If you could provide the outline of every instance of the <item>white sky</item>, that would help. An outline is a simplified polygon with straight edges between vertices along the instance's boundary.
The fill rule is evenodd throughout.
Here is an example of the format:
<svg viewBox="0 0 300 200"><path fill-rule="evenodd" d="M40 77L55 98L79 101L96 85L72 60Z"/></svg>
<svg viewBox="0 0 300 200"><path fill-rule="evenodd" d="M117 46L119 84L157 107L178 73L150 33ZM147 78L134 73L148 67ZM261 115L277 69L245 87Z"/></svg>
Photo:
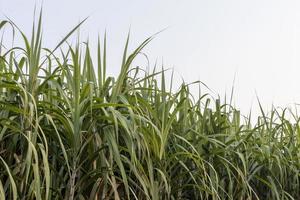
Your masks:
<svg viewBox="0 0 300 200"><path fill-rule="evenodd" d="M178 82L183 77L188 83L199 79L222 96L226 91L229 95L235 73L236 74L235 89L235 103L246 115L252 106L254 110L258 108L255 95L256 91L264 107L269 109L273 102L276 106L289 106L300 102L300 1L283 0L208 0L184 0L153 0L149 1L137 0L112 0L108 1L94 0L44 0L43 4L44 24L44 44L48 47L53 47L73 27L81 20L88 16L89 18L82 28L82 39L86 39L89 35L90 40L96 42L97 34L103 35L106 28L108 36L109 72L115 74L119 69L121 56L127 33L131 26L131 48L135 47L148 36L167 27L168 29L156 37L144 51L149 56L152 66L156 59L163 60L165 68L174 67ZM33 16L33 10L35 3L39 9L42 1L26 0L0 0L0 16L3 20L5 15L9 17L27 33L30 33Z"/></svg>

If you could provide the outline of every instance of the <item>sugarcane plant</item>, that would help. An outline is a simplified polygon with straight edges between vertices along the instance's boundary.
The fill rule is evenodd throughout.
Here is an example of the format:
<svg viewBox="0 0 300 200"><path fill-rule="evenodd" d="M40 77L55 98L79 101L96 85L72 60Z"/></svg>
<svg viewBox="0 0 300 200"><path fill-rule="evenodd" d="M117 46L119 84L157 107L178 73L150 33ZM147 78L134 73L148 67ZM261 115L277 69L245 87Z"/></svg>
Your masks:
<svg viewBox="0 0 300 200"><path fill-rule="evenodd" d="M3 35L0 44L0 199L81 199L150 199L196 199L217 200L230 199L234 200L251 199L300 199L300 119L298 115L287 108L282 110L273 108L267 115L261 106L261 115L255 120L241 114L231 103L227 103L226 99L216 98L207 93L191 94L190 89L191 85L183 82L177 90L173 86L173 76L162 66L160 71L156 65L153 71L133 65L133 61L139 56L155 35L148 38L129 54L129 34L126 41L119 76L107 76L106 45L106 34L102 40L99 36L95 49L90 48L90 41L81 42L79 37L73 45L67 41L85 21L79 22L52 50L43 46L42 23L42 11L34 23L30 39L9 19L0 21L0 31ZM23 41L22 45L8 47L4 30L10 29L13 37L20 37ZM206 87L201 81L191 83L200 87ZM93 50L97 53L93 56Z"/></svg>

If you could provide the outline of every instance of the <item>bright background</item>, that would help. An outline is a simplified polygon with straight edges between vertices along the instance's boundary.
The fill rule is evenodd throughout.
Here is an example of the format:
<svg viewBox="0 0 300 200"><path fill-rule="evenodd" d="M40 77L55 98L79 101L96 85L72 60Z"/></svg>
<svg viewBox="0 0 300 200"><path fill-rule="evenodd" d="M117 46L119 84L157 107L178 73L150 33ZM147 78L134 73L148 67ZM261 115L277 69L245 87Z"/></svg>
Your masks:
<svg viewBox="0 0 300 200"><path fill-rule="evenodd" d="M300 1L283 0L208 0L180 0L153 0L149 1L137 0L80 0L40 0L0 0L0 19L5 19L6 15L15 22L25 33L30 34L32 24L34 5L39 9L43 4L44 26L44 44L48 47L54 47L59 40L81 20L88 16L89 18L82 28L81 38L85 41L88 37L91 42L96 42L98 33L102 36L106 29L108 37L108 62L110 74L116 74L119 69L123 48L127 33L131 28L131 50L147 37L167 27L167 29L156 37L144 51L149 57L151 67L157 61L164 64L165 68L174 68L177 84L181 83L181 76L188 83L199 79L205 83L214 91L223 97L226 92L229 96L235 75L235 84L234 101L236 106L240 108L245 115L252 108L256 114L258 110L256 98L257 94L264 108L269 109L272 105L284 107L293 105L300 102ZM141 59L142 66L146 60Z"/></svg>

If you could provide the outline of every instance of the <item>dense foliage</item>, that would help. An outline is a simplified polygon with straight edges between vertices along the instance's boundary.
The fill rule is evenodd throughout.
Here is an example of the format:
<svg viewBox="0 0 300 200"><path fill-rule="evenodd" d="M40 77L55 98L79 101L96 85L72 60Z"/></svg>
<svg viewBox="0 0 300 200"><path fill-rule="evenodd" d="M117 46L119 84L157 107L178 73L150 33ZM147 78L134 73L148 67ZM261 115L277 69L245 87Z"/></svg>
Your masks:
<svg viewBox="0 0 300 200"><path fill-rule="evenodd" d="M165 70L149 72L131 65L135 58L153 37L146 40L127 56L128 39L125 46L120 73L117 77L107 77L106 72L106 40L98 41L96 57L92 58L88 42L69 45L66 41L81 24L76 27L53 49L42 48L41 17L33 30L30 41L11 21L0 21L0 31L10 29L24 41L24 47L7 48L2 41L0 47L0 199L137 199L205 199L209 200L224 199L279 199L300 199L300 128L299 117L295 114L289 113L294 119L288 121L285 115L288 110L280 112L274 109L267 115L262 111L255 125L251 124L251 120L243 116L232 106L208 95L201 95L197 100L189 93L190 86L184 83L177 91L173 91L165 79Z"/></svg>

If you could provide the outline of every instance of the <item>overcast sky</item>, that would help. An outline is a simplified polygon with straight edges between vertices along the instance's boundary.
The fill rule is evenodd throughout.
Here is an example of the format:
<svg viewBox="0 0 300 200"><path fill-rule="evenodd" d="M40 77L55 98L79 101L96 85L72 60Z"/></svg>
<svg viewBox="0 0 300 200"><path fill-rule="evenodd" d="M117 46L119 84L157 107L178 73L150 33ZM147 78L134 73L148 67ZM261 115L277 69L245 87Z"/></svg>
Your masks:
<svg viewBox="0 0 300 200"><path fill-rule="evenodd" d="M89 18L82 28L82 40L88 37L95 42L99 32L102 36L106 28L108 36L109 72L113 74L119 70L120 60L127 33L131 27L131 50L147 37L160 30L167 28L164 32L158 35L155 39L145 50L150 59L150 64L154 65L156 59L164 61L164 66L174 68L178 81L183 77L188 83L199 79L222 96L230 91L235 73L235 103L246 115L251 106L257 110L255 90L264 106L268 109L273 103L277 106L290 106L300 101L300 1L278 0L208 0L180 0L153 0L149 1L137 0L112 0L108 1L96 0L43 0L44 25L44 44L48 47L53 47L73 27L81 20L88 16ZM26 32L30 33L32 23L34 4L40 7L42 1L26 0L0 0L0 16L3 20L5 15L9 17Z"/></svg>

